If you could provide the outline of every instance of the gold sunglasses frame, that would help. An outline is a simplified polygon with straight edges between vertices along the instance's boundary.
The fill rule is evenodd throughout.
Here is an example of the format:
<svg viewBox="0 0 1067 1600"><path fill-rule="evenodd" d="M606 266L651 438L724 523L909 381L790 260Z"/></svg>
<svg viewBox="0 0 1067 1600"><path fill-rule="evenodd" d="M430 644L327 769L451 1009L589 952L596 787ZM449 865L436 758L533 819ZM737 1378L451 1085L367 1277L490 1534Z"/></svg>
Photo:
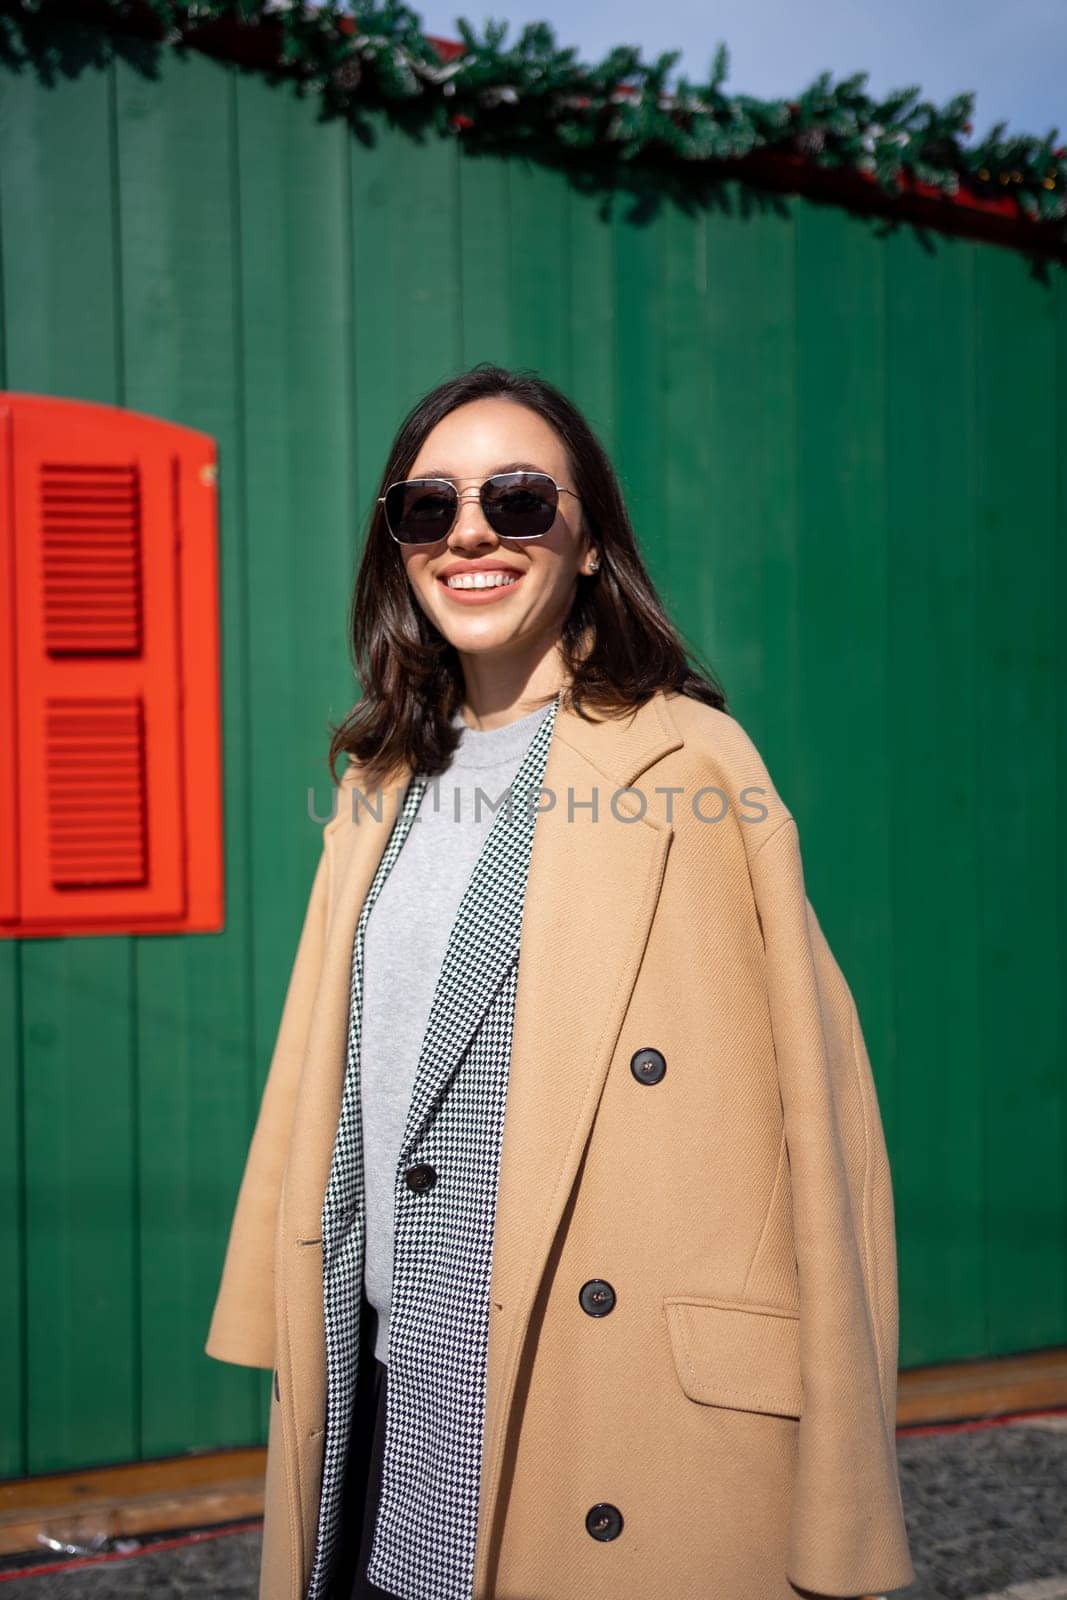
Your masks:
<svg viewBox="0 0 1067 1600"><path fill-rule="evenodd" d="M580 501L581 497L575 492L557 482L546 472L534 473L526 468L516 472L491 474L479 484L466 491L459 491L452 480L438 477L429 477L398 480L388 485L385 494L378 496L377 500L383 507L383 516L387 530L395 542L410 549L433 545L448 537L454 527L465 499L470 499L472 495L481 503L481 493L486 484L497 479L537 476L553 484L558 494L567 493ZM454 517L445 532L433 540L421 541L406 541L398 538L390 525L386 505L386 497L392 489L407 483L431 483L444 484L457 492L457 500ZM498 538L520 542L528 542L545 537L545 533L526 535L511 535L498 533L494 527L493 531ZM489 520L483 504L483 515Z"/></svg>

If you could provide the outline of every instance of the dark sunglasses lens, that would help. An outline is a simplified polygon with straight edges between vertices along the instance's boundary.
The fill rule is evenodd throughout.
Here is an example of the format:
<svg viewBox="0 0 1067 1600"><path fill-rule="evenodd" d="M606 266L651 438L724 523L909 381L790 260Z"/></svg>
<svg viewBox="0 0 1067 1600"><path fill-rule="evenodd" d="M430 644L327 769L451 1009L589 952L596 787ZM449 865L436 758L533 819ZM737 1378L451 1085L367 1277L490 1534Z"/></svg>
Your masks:
<svg viewBox="0 0 1067 1600"><path fill-rule="evenodd" d="M495 531L503 537L528 538L541 536L551 528L556 518L558 495L554 481L545 474L521 472L498 475L487 480L482 491L482 503L487 519Z"/></svg>
<svg viewBox="0 0 1067 1600"><path fill-rule="evenodd" d="M389 528L400 542L412 544L426 544L438 541L448 533L456 514L458 497L456 489L442 480L410 480L392 485L386 492L385 507Z"/></svg>

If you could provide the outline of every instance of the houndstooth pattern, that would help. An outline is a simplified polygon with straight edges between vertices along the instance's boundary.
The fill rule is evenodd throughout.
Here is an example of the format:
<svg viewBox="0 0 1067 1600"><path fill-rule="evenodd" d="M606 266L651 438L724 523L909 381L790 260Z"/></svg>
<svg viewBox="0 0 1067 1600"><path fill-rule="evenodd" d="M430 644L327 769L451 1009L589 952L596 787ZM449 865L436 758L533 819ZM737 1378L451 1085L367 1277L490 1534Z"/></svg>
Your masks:
<svg viewBox="0 0 1067 1600"><path fill-rule="evenodd" d="M405 1600L471 1600L478 1518L494 1220L518 974L519 941L536 812L559 696L538 729L487 836L457 912L432 1002L395 1175L394 1262L389 1339L386 1434L377 1525L367 1570L369 1581ZM324 1291L328 1381L325 1449L317 1535L307 1600L326 1600L339 1541L341 1496L360 1340L360 1306L365 1240L359 1050L364 937L367 918L416 816L428 780L417 774L409 787L360 915L354 941L347 1067L335 1148L323 1207ZM413 1163L428 1163L437 1175L432 1187L417 1193L408 1187L404 1174Z"/></svg>

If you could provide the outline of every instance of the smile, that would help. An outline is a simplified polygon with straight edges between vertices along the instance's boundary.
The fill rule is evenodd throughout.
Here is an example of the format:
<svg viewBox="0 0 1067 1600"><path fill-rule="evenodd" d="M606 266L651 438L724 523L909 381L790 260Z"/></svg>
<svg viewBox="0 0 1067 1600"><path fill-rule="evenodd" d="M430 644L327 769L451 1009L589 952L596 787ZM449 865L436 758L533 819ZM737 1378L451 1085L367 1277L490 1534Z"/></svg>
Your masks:
<svg viewBox="0 0 1067 1600"><path fill-rule="evenodd" d="M438 583L454 598L462 603L490 603L500 598L502 594L516 587L522 581L523 573L506 573L498 570L484 573L465 573L437 579Z"/></svg>

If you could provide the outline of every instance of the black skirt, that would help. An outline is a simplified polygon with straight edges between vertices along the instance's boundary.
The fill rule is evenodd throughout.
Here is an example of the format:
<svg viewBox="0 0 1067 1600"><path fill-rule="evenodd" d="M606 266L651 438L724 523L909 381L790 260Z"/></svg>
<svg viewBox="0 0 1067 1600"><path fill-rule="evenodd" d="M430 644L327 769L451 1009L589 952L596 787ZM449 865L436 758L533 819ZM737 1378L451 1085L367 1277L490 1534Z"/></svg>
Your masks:
<svg viewBox="0 0 1067 1600"><path fill-rule="evenodd" d="M373 1355L378 1316L363 1295L361 1313L361 1345L343 1493L343 1538L331 1591L336 1600L397 1600L396 1596L368 1582L366 1575L376 1522L380 1492L385 1439L387 1378L387 1366Z"/></svg>

